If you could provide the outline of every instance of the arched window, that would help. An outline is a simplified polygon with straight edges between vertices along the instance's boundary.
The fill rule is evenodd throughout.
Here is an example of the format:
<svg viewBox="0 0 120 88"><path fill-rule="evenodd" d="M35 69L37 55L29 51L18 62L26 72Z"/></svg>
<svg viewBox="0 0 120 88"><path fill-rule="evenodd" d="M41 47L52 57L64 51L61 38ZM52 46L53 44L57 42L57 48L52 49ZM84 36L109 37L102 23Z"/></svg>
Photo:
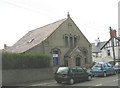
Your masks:
<svg viewBox="0 0 120 88"><path fill-rule="evenodd" d="M70 47L73 47L73 37L70 36Z"/></svg>
<svg viewBox="0 0 120 88"><path fill-rule="evenodd" d="M74 37L74 47L76 47L77 43L77 39L78 38Z"/></svg>
<svg viewBox="0 0 120 88"><path fill-rule="evenodd" d="M65 36L65 47L68 47L69 43L68 45L68 36Z"/></svg>

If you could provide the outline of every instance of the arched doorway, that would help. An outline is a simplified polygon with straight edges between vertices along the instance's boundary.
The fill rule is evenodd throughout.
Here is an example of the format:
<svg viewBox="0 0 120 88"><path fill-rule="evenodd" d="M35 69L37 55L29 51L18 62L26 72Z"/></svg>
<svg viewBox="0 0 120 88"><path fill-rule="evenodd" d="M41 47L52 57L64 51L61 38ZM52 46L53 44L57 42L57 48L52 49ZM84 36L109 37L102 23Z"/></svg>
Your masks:
<svg viewBox="0 0 120 88"><path fill-rule="evenodd" d="M81 66L81 61L80 57L76 57L76 62L75 60L76 66Z"/></svg>

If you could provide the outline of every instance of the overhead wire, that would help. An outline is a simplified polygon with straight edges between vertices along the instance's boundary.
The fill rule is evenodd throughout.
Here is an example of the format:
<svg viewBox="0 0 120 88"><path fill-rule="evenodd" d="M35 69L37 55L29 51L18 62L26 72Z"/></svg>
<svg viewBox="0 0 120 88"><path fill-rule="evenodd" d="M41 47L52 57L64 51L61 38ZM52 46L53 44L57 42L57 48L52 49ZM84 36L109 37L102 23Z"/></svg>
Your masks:
<svg viewBox="0 0 120 88"><path fill-rule="evenodd" d="M16 7L24 9L30 11L40 14L44 16L46 16L50 18L53 18L53 16L52 16L46 12L49 12L44 10L44 13L40 11L43 11L43 10L39 11L41 10L39 10L36 8L31 7L20 3L14 2L13 1L11 2L12 1L1 0L2 2Z"/></svg>

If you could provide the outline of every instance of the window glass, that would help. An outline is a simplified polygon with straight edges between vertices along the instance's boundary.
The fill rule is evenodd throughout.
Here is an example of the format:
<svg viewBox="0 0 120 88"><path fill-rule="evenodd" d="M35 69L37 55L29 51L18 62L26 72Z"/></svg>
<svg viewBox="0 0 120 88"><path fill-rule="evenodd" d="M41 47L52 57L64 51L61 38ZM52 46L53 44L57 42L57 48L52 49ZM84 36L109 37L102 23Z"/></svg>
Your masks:
<svg viewBox="0 0 120 88"><path fill-rule="evenodd" d="M87 63L87 58L85 58L85 63Z"/></svg>
<svg viewBox="0 0 120 88"><path fill-rule="evenodd" d="M70 37L70 47L73 47L73 39L74 38Z"/></svg>
<svg viewBox="0 0 120 88"><path fill-rule="evenodd" d="M68 47L68 36L65 36L65 46Z"/></svg>
<svg viewBox="0 0 120 88"><path fill-rule="evenodd" d="M94 67L101 67L102 65L98 63L99 64L95 64Z"/></svg>
<svg viewBox="0 0 120 88"><path fill-rule="evenodd" d="M79 73L83 73L85 71L81 68L77 68L77 70Z"/></svg>
<svg viewBox="0 0 120 88"><path fill-rule="evenodd" d="M71 72L75 72L73 73L77 72L77 69L75 68L70 69L73 71Z"/></svg>
<svg viewBox="0 0 120 88"><path fill-rule="evenodd" d="M107 50L108 56L110 56L110 50Z"/></svg>
<svg viewBox="0 0 120 88"><path fill-rule="evenodd" d="M103 64L103 67L108 67L107 64Z"/></svg>
<svg viewBox="0 0 120 88"><path fill-rule="evenodd" d="M77 39L78 38L74 37L74 47L76 47L77 43Z"/></svg>
<svg viewBox="0 0 120 88"><path fill-rule="evenodd" d="M108 68L109 67L111 67L113 66L109 63L107 63Z"/></svg>
<svg viewBox="0 0 120 88"><path fill-rule="evenodd" d="M60 67L57 71L57 73L61 73L65 74L68 73L69 69L68 67Z"/></svg>
<svg viewBox="0 0 120 88"><path fill-rule="evenodd" d="M98 52L96 52L96 57L98 57Z"/></svg>

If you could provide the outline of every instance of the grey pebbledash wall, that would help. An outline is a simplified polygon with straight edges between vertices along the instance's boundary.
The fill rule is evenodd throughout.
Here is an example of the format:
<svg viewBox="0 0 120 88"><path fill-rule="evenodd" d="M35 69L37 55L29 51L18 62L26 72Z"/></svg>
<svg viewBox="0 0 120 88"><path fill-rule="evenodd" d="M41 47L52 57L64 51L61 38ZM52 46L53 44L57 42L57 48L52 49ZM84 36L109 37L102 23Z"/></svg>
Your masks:
<svg viewBox="0 0 120 88"><path fill-rule="evenodd" d="M5 86L13 86L17 84L19 87L19 83L20 84L24 83L24 85L26 81L26 83L31 82L35 82L49 79L53 79L54 76L52 68L44 68L40 69L21 69L17 70L19 69L11 70L3 70L2 73L2 85Z"/></svg>

